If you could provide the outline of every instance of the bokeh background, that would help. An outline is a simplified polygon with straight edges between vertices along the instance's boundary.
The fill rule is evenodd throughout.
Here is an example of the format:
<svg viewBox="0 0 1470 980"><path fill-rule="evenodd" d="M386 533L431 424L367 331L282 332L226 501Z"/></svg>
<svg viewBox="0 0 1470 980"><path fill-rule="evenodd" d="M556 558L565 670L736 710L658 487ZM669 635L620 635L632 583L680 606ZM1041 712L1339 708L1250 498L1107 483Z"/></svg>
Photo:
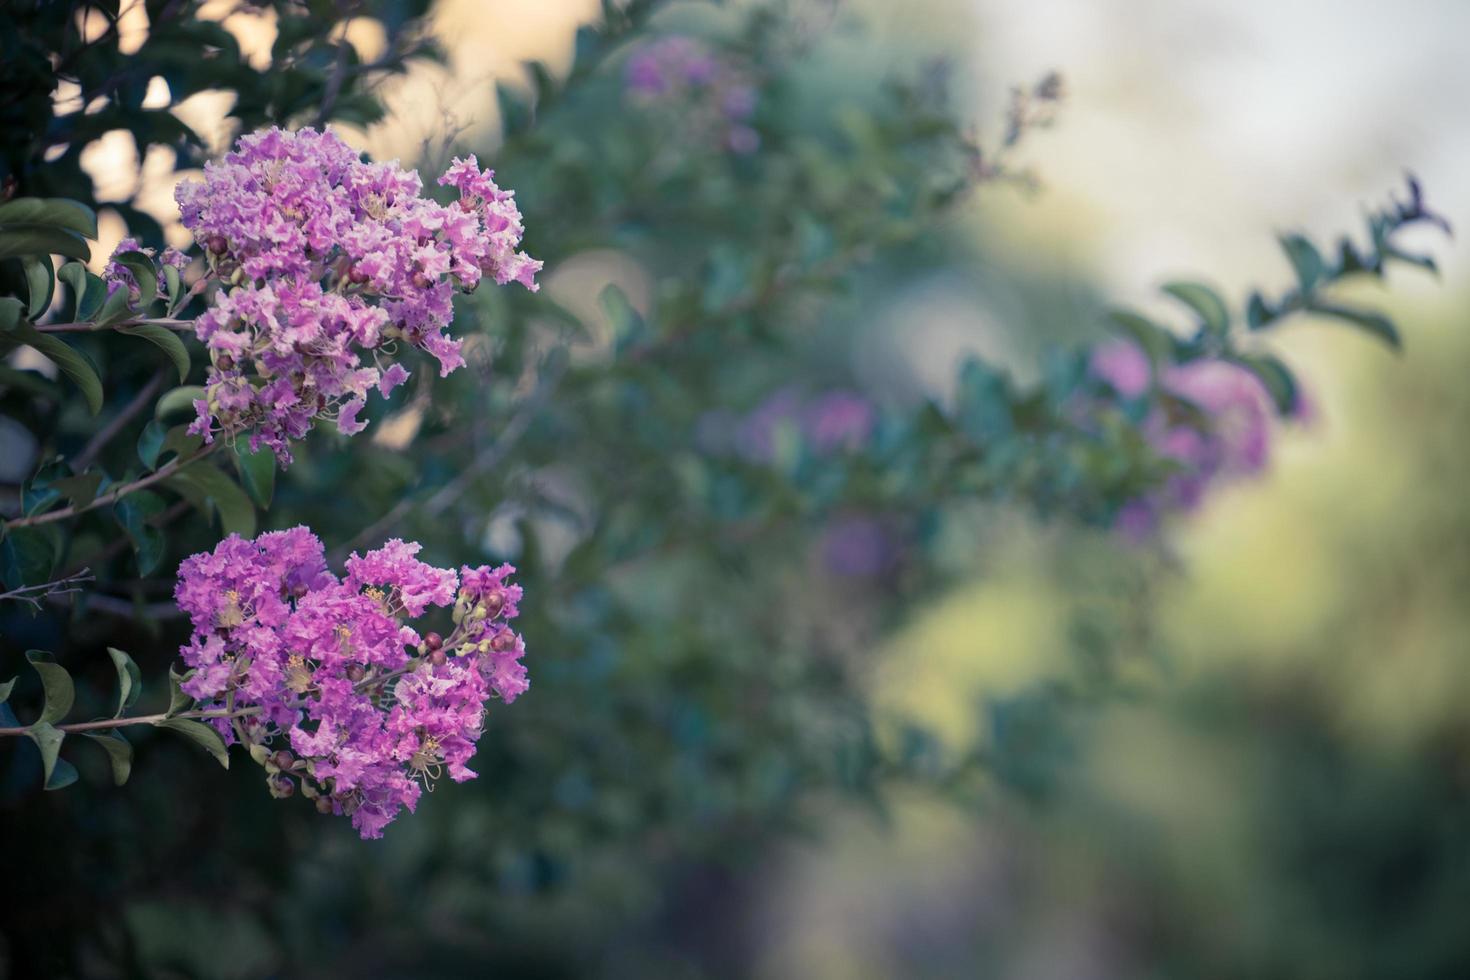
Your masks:
<svg viewBox="0 0 1470 980"><path fill-rule="evenodd" d="M916 718L950 751L993 752L996 762L955 791L901 778L861 802L823 786L796 799L789 827L757 823L726 853L695 834L614 834L556 871L500 859L493 873L455 877L446 840L497 835L494 822L466 823L450 787L382 847L295 824L263 846L200 831L154 853L186 866L197 850L222 849L242 866L187 885L165 873L122 876L111 849L93 850L72 885L112 888L131 953L149 976L515 975L1105 978L1206 976L1449 977L1470 971L1462 917L1470 897L1470 606L1470 510L1466 510L1470 268L1462 248L1433 241L1442 275L1403 271L1358 293L1391 311L1408 341L1403 356L1308 319L1278 338L1315 406L1309 424L1283 430L1270 474L1225 488L1149 548L989 505L946 527L946 581L905 603L878 628L841 629L865 599L849 584L809 584L802 621L860 664L861 691L878 705L875 740L895 742ZM1060 70L1068 93L1057 124L1024 145L1039 191L988 190L944 220L943 239L842 313L838 373L895 398L946 394L959 359L972 352L1032 378L1047 347L1099 338L1104 307L1121 302L1164 314L1155 286L1177 276L1204 276L1231 296L1290 276L1272 236L1282 230L1334 234L1412 170L1451 222L1470 220L1468 6L1459 0L1284 0L1222 4L1199 0L853 0L818 7L820 43L803 76L813 98L838 100L889 72L943 57L960 113L993 130L1011 86ZM444 0L431 16L449 57L388 83L383 121L341 132L374 156L430 160L448 129L493 161L501 137L492 86L535 57L562 73L572 65L573 34L599 7L583 0ZM100 201L134 198L182 245L169 219L174 160L139 156L126 134L101 139L86 162ZM1110 645L1147 653L1123 663L1121 692L1071 705L1063 722L1033 707L1059 678L1076 678L1090 616L1106 621ZM644 305L651 287L628 256L597 251L548 269L547 293L572 310L610 280ZM217 11L245 47L267 50L275 34L268 17ZM650 602L689 602L663 572L636 581ZM178 110L220 120L219 146L233 135L207 94ZM102 257L127 228L103 211ZM353 40L367 58L383 38L361 23ZM684 31L709 23L674 7L666 22ZM814 356L804 366L818 386L834 369ZM238 902L200 903L203 887L234 895ZM574 792L553 759L559 806ZM278 858L291 866L257 876L253 867ZM75 975L110 974L101 956ZM322 910L360 901L362 913Z"/></svg>

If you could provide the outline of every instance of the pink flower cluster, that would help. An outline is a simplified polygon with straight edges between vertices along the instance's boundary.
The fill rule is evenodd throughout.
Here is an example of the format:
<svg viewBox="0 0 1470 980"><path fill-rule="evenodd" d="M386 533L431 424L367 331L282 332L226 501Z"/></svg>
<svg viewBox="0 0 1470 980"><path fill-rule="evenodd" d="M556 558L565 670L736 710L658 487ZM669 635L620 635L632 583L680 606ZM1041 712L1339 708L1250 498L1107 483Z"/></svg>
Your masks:
<svg viewBox="0 0 1470 980"><path fill-rule="evenodd" d="M523 640L508 623L516 617L522 589L507 582L513 567L439 569L416 559L421 546L396 539L365 555L352 554L340 580L327 569L321 542L305 526L244 539L235 534L181 563L175 599L192 620L193 636L180 652L190 672L180 687L205 710L223 713L211 720L228 743L243 742L265 769L274 795L291 796L298 787L324 813L346 814L364 838L376 838L402 808L414 809L423 789L444 771L456 782L476 776L467 766L481 732L486 700L494 693L508 703L527 690ZM452 607L454 628L448 638L409 625L435 607Z"/></svg>
<svg viewBox="0 0 1470 980"><path fill-rule="evenodd" d="M131 302L135 304L141 300L141 294L133 272L117 260L118 255L131 252L136 252L154 260L160 274L163 266L169 266L181 270L188 266L189 259L181 251L167 247L159 257L153 248L144 248L135 238L125 237L117 245L101 277L107 285L109 298L120 288L126 288L130 294Z"/></svg>
<svg viewBox="0 0 1470 980"><path fill-rule="evenodd" d="M304 436L318 418L335 418L340 431L351 435L366 426L358 417L373 387L384 397L410 374L391 358L400 342L433 354L443 376L463 365L461 342L447 336L455 290L473 290L487 277L502 285L514 282L534 291L541 263L518 250L524 229L512 192L500 189L473 156L455 160L438 182L459 192L457 201L444 206L422 196L419 175L391 163L365 163L336 134L306 128L294 132L272 129L245 136L223 160L206 165L203 182L183 181L175 191L183 222L203 248L212 274L228 286L196 321L196 334L210 352L212 365L193 431L206 437L249 431L251 449L269 445L284 464L290 462L289 441Z"/></svg>
<svg viewBox="0 0 1470 980"><path fill-rule="evenodd" d="M1212 486L1230 479L1260 474L1269 465L1275 403L1261 381L1247 369L1229 361L1207 358L1165 367L1158 380L1159 391L1186 403L1203 415L1203 419L1171 410L1166 402L1154 408L1143 424L1143 433L1160 456L1178 463L1181 469L1153 494L1126 504L1117 517L1118 528L1131 537L1143 537L1153 530L1162 512L1196 509ZM1126 400L1145 395L1153 384L1152 369L1146 355L1134 343L1119 341L1100 346L1091 356L1090 371ZM1299 403L1292 415L1299 419L1305 410Z"/></svg>
<svg viewBox="0 0 1470 980"><path fill-rule="evenodd" d="M760 146L760 136L750 124L757 102L756 90L748 75L730 59L718 56L696 38L675 35L648 42L634 51L625 66L625 90L636 103L674 105L684 113L682 120L699 141L708 142L716 139L727 149L739 155L753 154Z"/></svg>
<svg viewBox="0 0 1470 980"><path fill-rule="evenodd" d="M780 432L787 429L801 438L812 453L822 457L856 451L867 444L878 421L873 403L857 392L836 389L813 396L804 395L796 389L788 387L776 390L743 418L724 411L709 413L700 420L697 440L709 451L737 455L753 463L768 464L775 460Z"/></svg>

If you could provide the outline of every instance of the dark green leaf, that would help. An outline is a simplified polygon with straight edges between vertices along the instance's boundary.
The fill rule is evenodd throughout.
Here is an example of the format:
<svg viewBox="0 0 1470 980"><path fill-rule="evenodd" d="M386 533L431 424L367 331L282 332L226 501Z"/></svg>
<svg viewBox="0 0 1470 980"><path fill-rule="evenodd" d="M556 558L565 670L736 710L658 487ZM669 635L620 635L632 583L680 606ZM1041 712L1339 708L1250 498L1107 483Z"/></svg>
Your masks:
<svg viewBox="0 0 1470 980"><path fill-rule="evenodd" d="M84 733L108 753L115 785L120 786L126 783L130 775L133 754L132 747L120 732L114 730L102 733Z"/></svg>
<svg viewBox="0 0 1470 980"><path fill-rule="evenodd" d="M140 294L139 301L139 309L147 309L157 296L157 268L153 260L141 252L129 251L114 255L112 260L125 267L131 272ZM119 292L127 292L124 288Z"/></svg>
<svg viewBox="0 0 1470 980"><path fill-rule="evenodd" d="M184 287L179 269L165 264L162 268L166 291L166 299L171 312L173 307L178 303L181 292Z"/></svg>
<svg viewBox="0 0 1470 980"><path fill-rule="evenodd" d="M152 470L156 468L159 455L162 450L169 427L157 419L148 421L140 435L137 444L137 454L145 469Z"/></svg>
<svg viewBox="0 0 1470 980"><path fill-rule="evenodd" d="M254 452L249 451L246 441L242 440L236 445L234 456L236 465L242 484L254 503L262 509L269 507L273 497L276 474L276 457L270 449L264 447Z"/></svg>
<svg viewBox="0 0 1470 980"><path fill-rule="evenodd" d="M1267 326L1277 318L1278 314L1269 307L1260 293L1253 291L1249 298L1246 309L1246 318L1249 329L1254 330L1260 330Z"/></svg>
<svg viewBox="0 0 1470 980"><path fill-rule="evenodd" d="M49 790L59 789L69 785L77 780L78 774L74 766L64 760L59 759L59 750L66 734L50 724L42 722L32 726L27 733L40 751L43 763L44 789Z"/></svg>
<svg viewBox="0 0 1470 980"><path fill-rule="evenodd" d="M179 674L170 666L168 679L169 683L170 703L166 713L171 716L187 709L194 704L194 699L181 690L181 684L193 674L192 670Z"/></svg>
<svg viewBox="0 0 1470 980"><path fill-rule="evenodd" d="M0 226L32 226L52 227L66 230L89 239L97 239L96 215L91 208L77 201L61 198L18 198L0 206Z"/></svg>
<svg viewBox="0 0 1470 980"><path fill-rule="evenodd" d="M1116 329L1134 341L1144 351L1156 369L1174 362L1175 338L1164 328L1140 314L1125 310L1115 310L1108 313L1112 324Z"/></svg>
<svg viewBox="0 0 1470 980"><path fill-rule="evenodd" d="M9 681L0 683L0 703L7 701L15 685L17 679L13 678Z"/></svg>
<svg viewBox="0 0 1470 980"><path fill-rule="evenodd" d="M195 720L179 718L171 718L158 723L157 727L175 731L207 750L224 768L229 769L228 749L219 734L210 726Z"/></svg>
<svg viewBox="0 0 1470 980"><path fill-rule="evenodd" d="M615 352L621 353L641 340L647 333L647 324L620 287L614 284L608 284L600 293L598 299L601 308L607 318L611 331L612 345Z"/></svg>
<svg viewBox="0 0 1470 980"><path fill-rule="evenodd" d="M165 552L166 541L163 534L148 521L166 509L164 499L151 491L143 490L128 495L115 502L113 509L116 519L127 535L133 546L140 575L148 575L157 568Z"/></svg>
<svg viewBox="0 0 1470 980"><path fill-rule="evenodd" d="M1208 286L1195 282L1180 281L1167 283L1162 287L1162 291L1190 307L1200 319L1206 332L1214 337L1223 337L1229 330L1230 316L1226 304L1216 292Z"/></svg>
<svg viewBox="0 0 1470 980"><path fill-rule="evenodd" d="M28 317L34 321L49 309L54 293L55 276L51 258L49 254L26 258L23 263L28 289Z"/></svg>
<svg viewBox="0 0 1470 980"><path fill-rule="evenodd" d="M0 259L56 254L84 261L90 259L90 248L84 240L73 234L59 229L36 227L0 227Z"/></svg>
<svg viewBox="0 0 1470 980"><path fill-rule="evenodd" d="M105 283L98 277L90 273L81 262L68 262L58 271L58 279L72 288L75 305L72 318L77 321L89 321L101 306L107 295Z"/></svg>
<svg viewBox="0 0 1470 980"><path fill-rule="evenodd" d="M57 557L57 549L50 533L44 529L35 527L21 527L9 531L0 542L0 571L7 585L13 588L25 585L42 584L48 580L54 568Z"/></svg>
<svg viewBox="0 0 1470 980"><path fill-rule="evenodd" d="M1293 267L1298 279L1301 292L1305 295L1310 294L1321 280L1325 267L1324 261L1315 246L1303 236L1294 234L1281 237L1280 243Z"/></svg>
<svg viewBox="0 0 1470 980"><path fill-rule="evenodd" d="M38 718L38 723L49 723L61 720L70 711L74 701L74 685L70 674L54 660L49 652L29 649L24 656L41 677L45 695L45 702L42 712Z"/></svg>
<svg viewBox="0 0 1470 980"><path fill-rule="evenodd" d="M99 327L118 322L135 315L135 311L131 305L130 294L126 288L118 288L109 295L103 302L94 319Z"/></svg>
<svg viewBox="0 0 1470 980"><path fill-rule="evenodd" d="M205 463L190 466L165 479L164 484L179 493L200 509L207 509L207 505L212 505L220 517L222 530L226 534L237 533L244 537L254 537L256 526L255 509L249 497L242 488L223 471Z"/></svg>
<svg viewBox="0 0 1470 980"><path fill-rule="evenodd" d="M132 336L140 337L149 341L164 351L170 358L178 373L180 382L186 380L191 365L190 356L187 349L179 337L174 331L157 324L134 324L118 328L118 332Z"/></svg>
<svg viewBox="0 0 1470 980"><path fill-rule="evenodd" d="M1231 359L1251 371L1262 383L1272 397L1280 414L1284 416L1293 413L1297 406L1297 386L1292 372L1276 357L1269 355L1253 355L1239 354Z"/></svg>
<svg viewBox="0 0 1470 980"><path fill-rule="evenodd" d="M11 336L34 348L52 360L82 392L92 415L99 414L103 404L103 388L95 368L87 357L79 351L52 335L39 332L28 323L20 323L11 331Z"/></svg>
<svg viewBox="0 0 1470 980"><path fill-rule="evenodd" d="M119 717L136 702L141 692L142 680L140 671L136 664L126 652L108 646L108 653L112 660L117 671L119 683L119 696L118 709L113 717Z"/></svg>

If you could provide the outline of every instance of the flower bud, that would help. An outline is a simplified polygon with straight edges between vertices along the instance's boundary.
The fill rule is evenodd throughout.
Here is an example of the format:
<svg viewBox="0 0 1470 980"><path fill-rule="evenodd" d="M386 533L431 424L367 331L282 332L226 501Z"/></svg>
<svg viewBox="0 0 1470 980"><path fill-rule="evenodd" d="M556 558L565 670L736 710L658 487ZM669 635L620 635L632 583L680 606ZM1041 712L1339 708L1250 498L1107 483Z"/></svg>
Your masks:
<svg viewBox="0 0 1470 980"><path fill-rule="evenodd" d="M516 636L512 631L504 630L495 635L491 642L491 646L494 651L500 653L504 653L513 650L516 644Z"/></svg>
<svg viewBox="0 0 1470 980"><path fill-rule="evenodd" d="M295 783L291 779L281 776L273 776L268 779L268 788L274 798L285 799L295 794Z"/></svg>
<svg viewBox="0 0 1470 980"><path fill-rule="evenodd" d="M251 757L257 764L265 765L270 756L269 752L265 746L257 743L250 745L248 750Z"/></svg>
<svg viewBox="0 0 1470 980"><path fill-rule="evenodd" d="M430 663L435 666L443 665L447 660L446 652L442 649L432 650L428 658Z"/></svg>
<svg viewBox="0 0 1470 980"><path fill-rule="evenodd" d="M498 591L493 591L482 600L485 607L490 618L498 616L505 606L505 599L503 594Z"/></svg>
<svg viewBox="0 0 1470 980"><path fill-rule="evenodd" d="M294 756L287 750L282 749L275 752L271 758L271 760L276 767L281 770L289 770L295 760Z"/></svg>
<svg viewBox="0 0 1470 980"><path fill-rule="evenodd" d="M359 664L352 664L347 667L345 672L348 679L355 684L360 683L366 676L367 671L365 667Z"/></svg>
<svg viewBox="0 0 1470 980"><path fill-rule="evenodd" d="M235 366L235 362L233 357L228 354L221 354L215 361L215 366L222 371L231 371Z"/></svg>
<svg viewBox="0 0 1470 980"><path fill-rule="evenodd" d="M367 282L369 278L366 272L354 265L350 269L347 277L349 281L354 284L360 285Z"/></svg>
<svg viewBox="0 0 1470 980"><path fill-rule="evenodd" d="M222 235L215 234L208 238L207 245L208 250L216 255L223 255L228 249L228 240Z"/></svg>
<svg viewBox="0 0 1470 980"><path fill-rule="evenodd" d="M431 651L436 651L441 649L443 645L443 638L439 633L430 631L425 637L424 642L427 648Z"/></svg>
<svg viewBox="0 0 1470 980"><path fill-rule="evenodd" d="M316 800L315 805L318 812L322 814L331 814L333 811L333 804L331 799L325 796L319 796Z"/></svg>

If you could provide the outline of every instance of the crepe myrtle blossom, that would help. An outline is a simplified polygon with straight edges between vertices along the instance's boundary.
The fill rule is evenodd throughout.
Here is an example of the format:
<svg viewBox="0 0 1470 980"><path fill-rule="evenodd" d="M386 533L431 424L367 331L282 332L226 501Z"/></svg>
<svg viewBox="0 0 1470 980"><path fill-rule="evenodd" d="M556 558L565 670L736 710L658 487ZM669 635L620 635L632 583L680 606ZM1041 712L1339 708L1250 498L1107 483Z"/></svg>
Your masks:
<svg viewBox="0 0 1470 980"><path fill-rule="evenodd" d="M814 455L824 457L860 451L869 442L877 422L877 410L868 398L852 390L836 389L809 396L793 387L784 387L770 394L744 417L721 409L707 413L697 423L695 441L706 451L720 455L735 455L755 464L768 465L776 461L781 434L788 432L800 438Z"/></svg>
<svg viewBox="0 0 1470 980"><path fill-rule="evenodd" d="M1137 539L1150 535L1165 512L1196 510L1212 487L1228 480L1261 474L1269 465L1276 405L1257 375L1237 364L1212 357L1163 367L1156 381L1159 392L1187 405L1182 409L1161 400L1144 420L1142 432L1157 453L1180 467L1160 488L1145 497L1127 502L1116 515L1115 526L1127 537ZM1126 400L1145 396L1154 385L1154 369L1143 351L1130 342L1115 342L1101 346L1091 357L1090 371ZM1312 408L1301 393L1287 418L1293 421L1308 421Z"/></svg>
<svg viewBox="0 0 1470 980"><path fill-rule="evenodd" d="M133 273L129 268L118 261L118 256L132 252L139 253L153 260L157 270L160 274L163 266L169 266L182 271L188 264L190 259L177 249L167 247L160 256L154 249L144 247L134 238L126 237L121 239L104 269L101 277L107 286L109 297L124 287L129 291L131 303L136 304L141 300L141 294Z"/></svg>
<svg viewBox="0 0 1470 980"><path fill-rule="evenodd" d="M757 92L748 74L731 58L715 54L706 44L692 37L672 35L645 43L635 50L625 64L624 87L630 101L642 106L665 106L678 110L680 122L701 142L715 143L738 155L750 155L760 148L760 136L750 124L757 105Z"/></svg>
<svg viewBox="0 0 1470 980"><path fill-rule="evenodd" d="M446 335L455 291L472 291L485 279L535 290L541 263L518 250L525 229L512 192L500 189L473 156L455 160L437 182L457 192L457 200L445 206L423 196L419 174L392 163L366 163L332 131L270 129L246 136L222 160L206 164L203 181L185 181L175 189L183 223L204 251L210 274L225 286L194 326L211 359L205 397L194 402L198 417L190 430L206 438L248 432L252 450L269 445L283 464L290 462L289 441L303 437L318 418L334 418L341 432L352 435L367 425L359 416L374 388L383 397L409 377L408 370L391 359L402 344L418 348L436 357L442 377L462 366L461 342Z"/></svg>
<svg viewBox="0 0 1470 980"><path fill-rule="evenodd" d="M204 709L227 744L243 743L267 772L268 787L277 798L302 793L324 814L347 815L363 838L377 838L403 808L413 811L420 796L442 773L457 782L476 777L468 767L482 730L486 701L494 695L509 703L528 690L522 638L510 625L518 614L521 588L509 582L512 566L440 569L418 560L419 545L395 539L364 555L352 553L340 578L327 568L321 541L304 526L247 539L234 535L181 563L175 597L194 629L180 653L189 670L180 687ZM421 631L415 622L437 608L450 608L453 628L448 637Z"/></svg>

